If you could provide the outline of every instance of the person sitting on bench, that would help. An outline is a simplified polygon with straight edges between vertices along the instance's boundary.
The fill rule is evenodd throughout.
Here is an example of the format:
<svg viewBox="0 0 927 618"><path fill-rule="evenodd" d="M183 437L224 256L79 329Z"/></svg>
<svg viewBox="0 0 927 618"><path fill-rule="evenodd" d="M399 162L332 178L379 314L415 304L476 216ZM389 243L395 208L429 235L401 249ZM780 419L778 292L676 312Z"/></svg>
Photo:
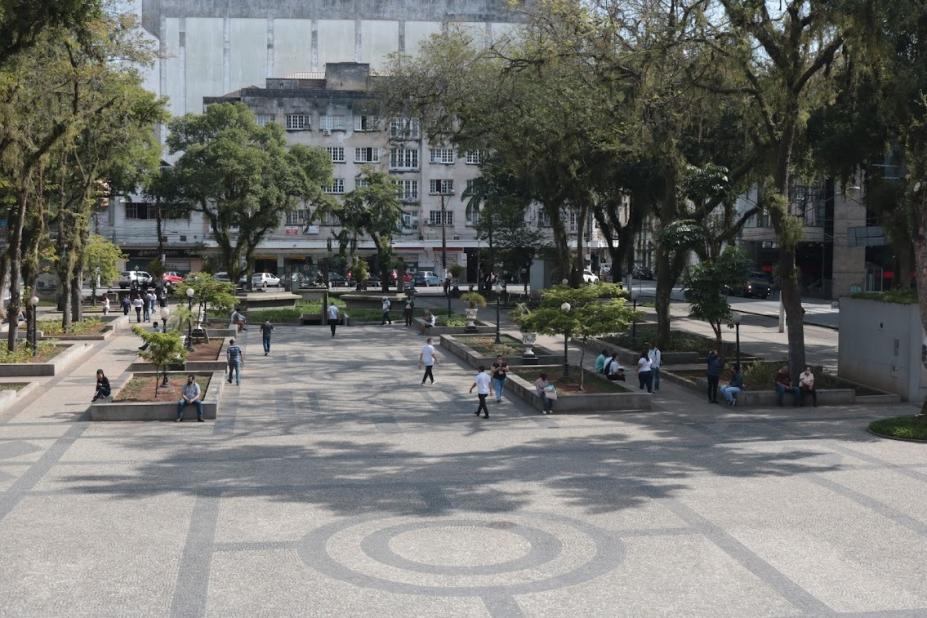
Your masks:
<svg viewBox="0 0 927 618"><path fill-rule="evenodd" d="M799 379L799 387L801 394L801 399L803 400L805 394L810 394L812 399L813 406L816 407L817 404L816 399L816 393L814 375L811 366L806 366L804 372L801 373Z"/></svg>
<svg viewBox="0 0 927 618"><path fill-rule="evenodd" d="M182 391L182 397L178 404L176 422L181 422L183 419L183 415L185 407L191 404L196 407L197 415L197 422L204 422L203 415L203 403L201 400L201 390L195 379L194 375L189 375L186 383Z"/></svg>
<svg viewBox="0 0 927 618"><path fill-rule="evenodd" d="M777 400L779 407L783 406L783 397L786 392L791 393L794 398L794 405L798 408L801 404L801 397L799 388L792 386L788 368L786 365L778 370L775 379L775 388L777 396Z"/></svg>
<svg viewBox="0 0 927 618"><path fill-rule="evenodd" d="M608 379L614 381L625 381L625 375L624 370L618 359L618 352L613 352L611 358L606 361L604 368L604 372L607 378Z"/></svg>

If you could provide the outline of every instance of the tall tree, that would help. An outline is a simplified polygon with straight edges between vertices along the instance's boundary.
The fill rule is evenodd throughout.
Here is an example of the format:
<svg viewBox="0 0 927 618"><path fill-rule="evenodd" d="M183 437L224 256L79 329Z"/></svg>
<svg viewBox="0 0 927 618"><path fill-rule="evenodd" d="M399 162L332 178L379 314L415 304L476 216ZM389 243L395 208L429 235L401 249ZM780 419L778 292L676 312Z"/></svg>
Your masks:
<svg viewBox="0 0 927 618"><path fill-rule="evenodd" d="M222 264L233 282L243 274L249 274L253 264L253 253L266 234L280 225L282 216L302 204L320 204L325 202L322 187L330 182L332 162L324 150L297 145L288 148L282 127L274 123L259 127L252 112L243 103L210 105L202 116L190 114L172 121L167 142L171 153L183 152L170 173L181 201L206 217L219 250Z"/></svg>

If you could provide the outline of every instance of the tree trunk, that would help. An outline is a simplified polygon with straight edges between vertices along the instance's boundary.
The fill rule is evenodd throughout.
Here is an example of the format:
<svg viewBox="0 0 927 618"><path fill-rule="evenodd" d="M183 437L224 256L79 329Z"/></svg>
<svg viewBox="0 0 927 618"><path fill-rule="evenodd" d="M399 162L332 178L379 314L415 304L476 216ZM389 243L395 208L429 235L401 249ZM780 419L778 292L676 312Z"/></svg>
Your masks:
<svg viewBox="0 0 927 618"><path fill-rule="evenodd" d="M665 246L659 242L656 248L656 270L655 274L656 280L655 306L657 318L657 345L661 348L669 348L671 339L670 308L672 288L675 281L672 275L669 256Z"/></svg>
<svg viewBox="0 0 927 618"><path fill-rule="evenodd" d="M9 254L5 251L0 254L0 293L6 288L8 278L7 272L9 264ZM6 308L2 302L0 302L0 319L7 317Z"/></svg>
<svg viewBox="0 0 927 618"><path fill-rule="evenodd" d="M71 308L71 312L72 322L79 322L82 318L82 304L81 300L82 290L82 277L83 273L82 269L78 269L73 276L71 290L72 295Z"/></svg>
<svg viewBox="0 0 927 618"><path fill-rule="evenodd" d="M893 283L893 288L903 290L910 290L912 279L914 275L914 259L912 247L906 244L904 248L898 248L896 251L898 266Z"/></svg>
<svg viewBox="0 0 927 618"><path fill-rule="evenodd" d="M805 356L803 318L804 310L802 306L795 257L795 250L798 237L789 230L789 226L797 223L791 220L789 193L791 156L795 133L798 112L796 103L794 113L788 112L794 121L787 122L783 132L778 151L775 188L783 202L771 209L772 219L779 243L778 260L778 271L782 304L786 313L789 354L789 371L793 383L797 383L805 364Z"/></svg>
<svg viewBox="0 0 927 618"><path fill-rule="evenodd" d="M574 268L571 274L571 286L578 287L584 283L583 274L585 269L584 252L584 236L589 207L584 204L578 210L576 218L577 228L577 250L575 260Z"/></svg>
<svg viewBox="0 0 927 618"><path fill-rule="evenodd" d="M927 333L927 196L921 198L923 203L916 205L914 209L917 214L916 231L913 235L913 255L916 267L915 272L918 301L923 329ZM921 416L927 415L927 399L925 399L920 412ZM921 341L924 346L923 335ZM922 359L924 357L922 348Z"/></svg>
<svg viewBox="0 0 927 618"><path fill-rule="evenodd" d="M18 195L18 201L15 218L12 229L13 233L10 242L10 317L8 336L8 350L12 352L17 349L17 342L18 322L16 318L22 306L22 288L21 284L22 266L22 238L27 209L28 197L25 191L20 191Z"/></svg>

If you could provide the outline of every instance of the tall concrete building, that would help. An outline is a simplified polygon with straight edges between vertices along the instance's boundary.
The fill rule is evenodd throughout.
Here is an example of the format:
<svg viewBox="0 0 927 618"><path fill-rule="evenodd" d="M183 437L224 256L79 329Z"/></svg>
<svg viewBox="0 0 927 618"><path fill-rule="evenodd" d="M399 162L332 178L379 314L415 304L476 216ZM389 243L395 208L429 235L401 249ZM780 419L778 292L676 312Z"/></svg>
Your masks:
<svg viewBox="0 0 927 618"><path fill-rule="evenodd" d="M525 19L524 13L504 0L132 0L144 30L157 41L161 58L149 75L149 86L156 92L170 99L170 111L175 115L201 112L204 97L221 95L244 87L264 85L264 79L308 72L320 72L328 63L349 62L368 63L374 71L386 67L390 55L398 52L414 54L429 36L448 28L461 28L478 41L491 42L507 35Z"/></svg>

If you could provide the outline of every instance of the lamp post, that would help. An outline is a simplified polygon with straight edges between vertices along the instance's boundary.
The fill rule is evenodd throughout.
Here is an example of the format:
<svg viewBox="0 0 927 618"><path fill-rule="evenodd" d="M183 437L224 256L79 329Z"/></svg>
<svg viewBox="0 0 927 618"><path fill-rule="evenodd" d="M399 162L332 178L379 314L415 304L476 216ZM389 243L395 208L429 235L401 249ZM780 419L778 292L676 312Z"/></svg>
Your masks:
<svg viewBox="0 0 927 618"><path fill-rule="evenodd" d="M188 310L189 314L188 323L188 331L186 341L186 348L192 351L193 347L192 340L192 322L193 318L192 313L192 304L195 293L194 289L191 287L186 288L186 294L188 301Z"/></svg>
<svg viewBox="0 0 927 618"><path fill-rule="evenodd" d="M564 354L563 377L567 378L569 374L568 353L569 329L566 329L564 333ZM572 308L569 302L565 302L561 304L560 308L565 314L569 314Z"/></svg>
<svg viewBox="0 0 927 618"><path fill-rule="evenodd" d="M494 214L490 211L488 222L488 239L490 251L491 273L494 273L496 268L496 258L495 249L493 241L493 228ZM495 302L496 310L495 344L501 344L500 331L500 305L501 287L498 283L499 279L497 276L495 288L496 296Z"/></svg>
<svg viewBox="0 0 927 618"><path fill-rule="evenodd" d="M170 309L167 307L162 307L160 312L160 316L162 320L162 333L167 333L167 322L170 315Z"/></svg>
<svg viewBox="0 0 927 618"><path fill-rule="evenodd" d="M31 309L31 335L32 355L36 357L37 351L37 307L39 300L38 296L32 295L29 300L29 304Z"/></svg>
<svg viewBox="0 0 927 618"><path fill-rule="evenodd" d="M739 329L741 324L742 318L742 314L735 312L733 315L733 321L735 328L736 352L736 363L739 368L741 363L740 354L740 346Z"/></svg>
<svg viewBox="0 0 927 618"><path fill-rule="evenodd" d="M632 319L632 341L636 346L636 313L637 303L639 298L640 292L639 290L632 289L630 293L631 295L633 312Z"/></svg>
<svg viewBox="0 0 927 618"><path fill-rule="evenodd" d="M447 224L445 192L444 180L439 181L439 191L441 203L441 229L442 251L442 267L446 285L445 290L447 305L447 315L450 316L452 312L451 304L449 275L447 265L446 222Z"/></svg>

